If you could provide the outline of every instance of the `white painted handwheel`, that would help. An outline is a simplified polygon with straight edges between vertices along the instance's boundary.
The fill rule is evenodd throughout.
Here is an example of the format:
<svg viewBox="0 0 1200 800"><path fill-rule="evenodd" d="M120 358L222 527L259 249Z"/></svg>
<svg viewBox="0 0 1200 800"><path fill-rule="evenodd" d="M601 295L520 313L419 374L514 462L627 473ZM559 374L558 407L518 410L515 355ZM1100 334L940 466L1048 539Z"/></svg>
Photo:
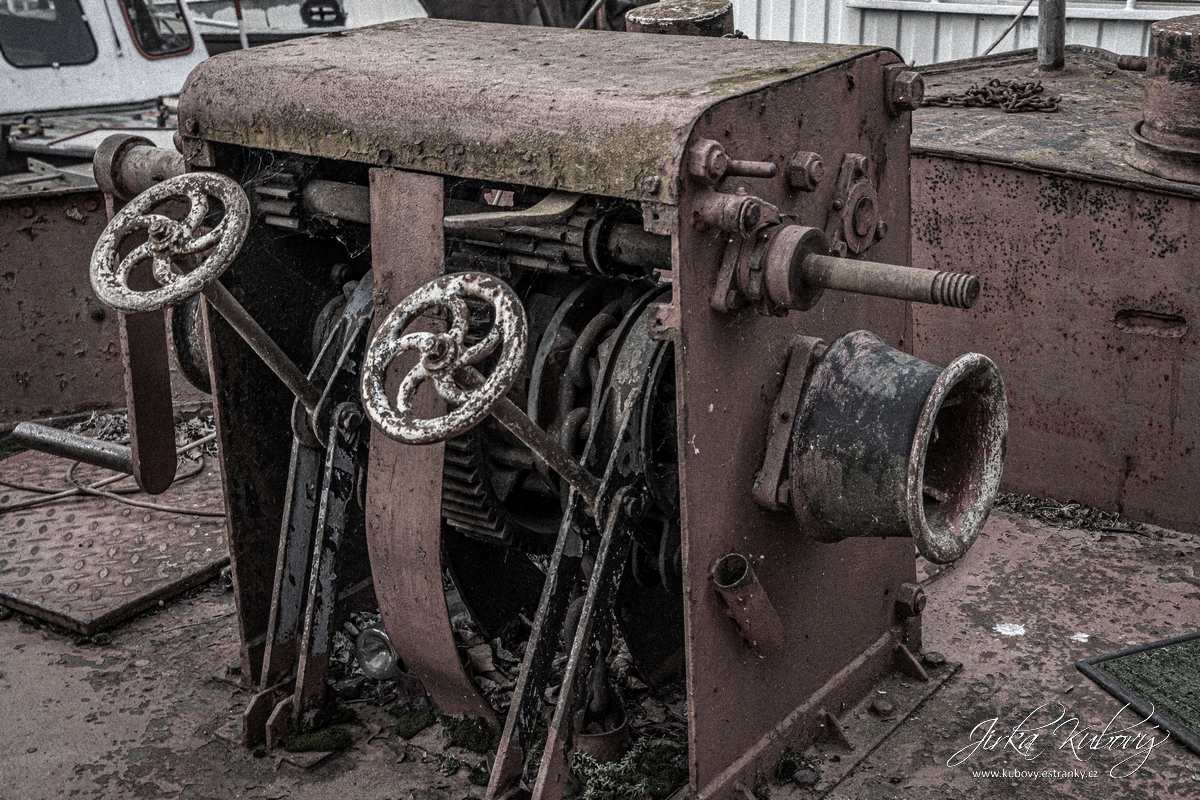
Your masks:
<svg viewBox="0 0 1200 800"><path fill-rule="evenodd" d="M90 275L92 286L100 300L116 310L128 313L152 311L179 304L198 293L230 265L244 244L250 221L249 202L241 186L235 181L219 173L199 172L172 177L142 192L113 217L99 238L90 262ZM130 275L138 265L149 260L159 288L140 291L129 287ZM151 211L170 200L185 200L190 204L186 218L181 222ZM225 209L221 221L210 231L198 232L209 212L210 198L216 198ZM119 249L124 239L135 231L147 231L148 239L121 259ZM207 250L207 254L194 269L180 272Z"/></svg>
<svg viewBox="0 0 1200 800"><path fill-rule="evenodd" d="M388 437L409 444L428 444L454 437L474 427L488 415L492 407L508 392L523 366L528 333L524 310L516 293L500 279L481 273L457 273L436 279L412 293L389 313L368 347L362 379L362 395L365 409L372 420ZM418 387L428 380L451 408L444 416L420 419L413 406ZM402 380L393 405L385 390L386 369L397 357L411 350L419 352L420 360ZM485 301L492 311L493 323L481 340L469 346L466 339L472 321L466 298ZM404 332L415 320L436 308L448 312L446 332ZM481 383L473 367L500 348L498 363Z"/></svg>

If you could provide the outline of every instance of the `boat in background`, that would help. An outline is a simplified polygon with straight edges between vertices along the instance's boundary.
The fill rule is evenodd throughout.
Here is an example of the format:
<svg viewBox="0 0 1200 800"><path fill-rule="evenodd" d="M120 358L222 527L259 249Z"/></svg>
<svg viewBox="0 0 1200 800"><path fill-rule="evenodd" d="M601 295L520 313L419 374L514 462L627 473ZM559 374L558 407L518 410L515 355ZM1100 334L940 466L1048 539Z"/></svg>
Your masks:
<svg viewBox="0 0 1200 800"><path fill-rule="evenodd" d="M104 198L93 178L92 157L102 141L115 132L134 133L161 147L173 148L176 97L190 71L208 55L185 5L178 0L0 0L0 337L7 345L0 349L0 436L17 421L61 419L91 410L123 406L124 386L116 315L107 312L92 293L87 272L88 259L107 220Z"/></svg>
<svg viewBox="0 0 1200 800"><path fill-rule="evenodd" d="M70 181L53 170L90 161L96 147L111 133L134 130L160 146L171 147L175 124L172 96L178 93L191 69L208 55L185 5L179 0L0 0L0 177L0 197L18 190L22 193L65 185ZM31 156L38 171L29 170ZM90 162L82 173L90 177Z"/></svg>
<svg viewBox="0 0 1200 800"><path fill-rule="evenodd" d="M201 28L201 36L209 53L214 55L248 46L254 46L323 33L330 33L402 19L431 16L419 0L267 0L187 0L194 22Z"/></svg>

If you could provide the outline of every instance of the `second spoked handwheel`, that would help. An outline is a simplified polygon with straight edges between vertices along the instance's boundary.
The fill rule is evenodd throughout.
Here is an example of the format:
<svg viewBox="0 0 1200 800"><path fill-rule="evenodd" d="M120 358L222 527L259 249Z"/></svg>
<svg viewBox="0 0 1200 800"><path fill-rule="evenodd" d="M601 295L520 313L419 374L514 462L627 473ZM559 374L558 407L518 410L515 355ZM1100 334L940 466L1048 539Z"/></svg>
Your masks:
<svg viewBox="0 0 1200 800"><path fill-rule="evenodd" d="M376 333L368 349L362 381L362 397L366 411L376 425L391 438L410 444L431 444L459 435L481 422L505 396L523 367L528 336L525 312L516 293L501 280L482 273L458 273L441 277L417 289L389 313ZM452 407L445 415L431 418L418 417L416 409L416 393L425 381ZM395 359L413 350L420 358L401 381L393 403L385 388L387 369ZM488 304L493 322L478 341L470 343L471 315L468 298ZM430 317L434 310L444 311L445 332L405 331L419 319ZM484 378L475 367L499 349L495 365Z"/></svg>

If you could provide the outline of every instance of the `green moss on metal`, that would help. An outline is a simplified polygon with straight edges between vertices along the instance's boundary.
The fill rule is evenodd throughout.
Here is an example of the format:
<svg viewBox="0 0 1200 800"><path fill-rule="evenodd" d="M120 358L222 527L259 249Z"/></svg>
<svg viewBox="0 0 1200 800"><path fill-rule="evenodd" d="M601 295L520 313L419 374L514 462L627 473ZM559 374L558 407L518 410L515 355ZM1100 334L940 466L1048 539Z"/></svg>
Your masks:
<svg viewBox="0 0 1200 800"><path fill-rule="evenodd" d="M23 452L26 449L17 444L12 436L0 437L0 460Z"/></svg>
<svg viewBox="0 0 1200 800"><path fill-rule="evenodd" d="M655 123L633 122L619 125L587 127L574 122L565 132L530 127L501 141L478 141L465 139L449 128L433 129L416 136L404 136L393 130L363 130L347 127L338 115L293 105L255 115L243 125L203 130L205 138L244 146L442 174L538 186L546 188L640 199L645 179L662 175L667 166L662 158L678 149L676 125L666 120Z"/></svg>
<svg viewBox="0 0 1200 800"><path fill-rule="evenodd" d="M481 755L496 748L499 740L483 718L474 718L458 719L448 716L441 716L439 719L445 736L449 745L462 748Z"/></svg>
<svg viewBox="0 0 1200 800"><path fill-rule="evenodd" d="M289 752L326 752L343 750L349 747L353 742L352 734L340 727L329 727L321 730L299 734L288 739L284 748Z"/></svg>

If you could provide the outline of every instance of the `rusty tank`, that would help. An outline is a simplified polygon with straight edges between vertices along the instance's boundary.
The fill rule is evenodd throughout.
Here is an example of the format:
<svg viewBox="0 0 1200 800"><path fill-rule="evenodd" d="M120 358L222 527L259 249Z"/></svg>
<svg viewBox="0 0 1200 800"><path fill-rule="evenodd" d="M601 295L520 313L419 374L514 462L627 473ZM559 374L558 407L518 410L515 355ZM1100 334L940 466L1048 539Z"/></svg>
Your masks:
<svg viewBox="0 0 1200 800"><path fill-rule="evenodd" d="M913 264L935 269L967 263L984 281L975 315L955 315L930 306L913 306L914 353L937 363L967 342L1002 366L1009 392L1011 433L1003 486L1010 491L1083 502L1139 520L1190 531L1198 530L1200 463L1200 362L1195 331L1200 293L1194 274L1200 218L1199 128L1195 115L1200 99L1195 80L1200 17L1187 17L1154 24L1148 61L1080 47L1068 47L1063 71L1037 71L1034 50L923 68L929 98L943 98L914 114L912 160ZM1035 105L1056 97L1053 113L1008 113L997 103L979 108L962 99L988 85L1018 85Z"/></svg>

